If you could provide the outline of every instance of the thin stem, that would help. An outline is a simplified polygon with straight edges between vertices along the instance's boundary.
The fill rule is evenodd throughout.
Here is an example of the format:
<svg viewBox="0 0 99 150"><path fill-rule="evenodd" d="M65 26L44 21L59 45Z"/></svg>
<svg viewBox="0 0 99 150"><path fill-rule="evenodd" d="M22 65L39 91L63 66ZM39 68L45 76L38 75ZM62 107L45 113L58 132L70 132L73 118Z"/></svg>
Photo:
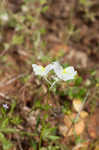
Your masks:
<svg viewBox="0 0 99 150"><path fill-rule="evenodd" d="M89 91L88 91L85 97L81 107L80 110L76 116L73 122L68 130L66 134L68 135L69 131L70 131L74 124L78 119L80 114L84 107L86 101L89 95Z"/></svg>
<svg viewBox="0 0 99 150"><path fill-rule="evenodd" d="M49 89L50 90L51 90L57 81L54 81Z"/></svg>
<svg viewBox="0 0 99 150"><path fill-rule="evenodd" d="M42 141L42 132L40 135L39 147L39 150L40 150L41 145Z"/></svg>
<svg viewBox="0 0 99 150"><path fill-rule="evenodd" d="M89 93L89 91L88 91L85 97L81 107L75 119L75 121L77 121L81 112L83 109L85 103L88 97Z"/></svg>
<svg viewBox="0 0 99 150"><path fill-rule="evenodd" d="M44 77L44 78L51 86L51 82L46 78L48 77Z"/></svg>

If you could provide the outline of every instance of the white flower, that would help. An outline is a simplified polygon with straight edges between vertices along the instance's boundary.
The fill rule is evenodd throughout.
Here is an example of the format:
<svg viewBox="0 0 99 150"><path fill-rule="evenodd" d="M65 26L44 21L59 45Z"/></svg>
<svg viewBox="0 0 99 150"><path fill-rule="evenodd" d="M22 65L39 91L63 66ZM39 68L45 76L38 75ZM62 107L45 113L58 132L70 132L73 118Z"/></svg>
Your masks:
<svg viewBox="0 0 99 150"><path fill-rule="evenodd" d="M50 70L51 71L53 68L52 64L47 65L46 67L40 66L42 65L33 64L32 65L35 75L39 75L43 77L44 77L45 75L46 77Z"/></svg>
<svg viewBox="0 0 99 150"><path fill-rule="evenodd" d="M74 67L70 66L70 67L65 68L62 73L62 76L64 81L74 79L77 74L77 71L74 70Z"/></svg>
<svg viewBox="0 0 99 150"><path fill-rule="evenodd" d="M53 69L58 78L60 78L61 80L62 76L63 69L62 66L58 63L60 62L55 61L57 62L53 62Z"/></svg>
<svg viewBox="0 0 99 150"><path fill-rule="evenodd" d="M9 108L7 104L3 104L3 106L6 110L7 109Z"/></svg>
<svg viewBox="0 0 99 150"><path fill-rule="evenodd" d="M53 66L54 64L53 68L58 78L61 80L67 81L68 80L74 79L74 78L77 73L78 72L73 69L75 68L71 66L64 69L62 67L59 63L60 62L53 62Z"/></svg>

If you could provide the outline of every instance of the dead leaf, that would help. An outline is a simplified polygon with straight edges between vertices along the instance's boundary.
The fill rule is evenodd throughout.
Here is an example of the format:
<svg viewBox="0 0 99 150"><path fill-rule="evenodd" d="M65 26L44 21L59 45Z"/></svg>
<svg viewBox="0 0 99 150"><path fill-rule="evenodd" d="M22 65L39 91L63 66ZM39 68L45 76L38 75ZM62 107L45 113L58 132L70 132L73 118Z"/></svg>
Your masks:
<svg viewBox="0 0 99 150"><path fill-rule="evenodd" d="M81 100L79 99L74 99L73 102L73 106L76 112L79 112L81 110L82 104Z"/></svg>
<svg viewBox="0 0 99 150"><path fill-rule="evenodd" d="M65 125L69 128L71 126L72 122L70 118L68 117L70 116L65 115L64 117L64 121Z"/></svg>
<svg viewBox="0 0 99 150"><path fill-rule="evenodd" d="M69 131L68 136L70 136L74 134L74 133L78 135L82 134L85 128L85 124L84 120L80 119L79 120L77 123L76 122L74 126L72 126L72 122L75 118L76 117L76 113L74 113L68 116L66 114L64 117L64 123L67 129L66 130L68 129ZM65 134L67 133L63 133ZM66 136L68 135L64 135Z"/></svg>
<svg viewBox="0 0 99 150"><path fill-rule="evenodd" d="M68 136L66 134L68 130L67 126L65 125L60 125L59 128L60 135L61 133L64 137Z"/></svg>
<svg viewBox="0 0 99 150"><path fill-rule="evenodd" d="M91 117L88 123L88 132L91 138L95 139L99 137L99 109L97 108L95 112Z"/></svg>
<svg viewBox="0 0 99 150"><path fill-rule="evenodd" d="M84 131L85 127L85 124L83 120L79 121L79 122L75 124L74 130L77 135L81 135Z"/></svg>
<svg viewBox="0 0 99 150"><path fill-rule="evenodd" d="M88 113L86 111L82 111L80 112L80 116L82 119L86 119L88 117Z"/></svg>

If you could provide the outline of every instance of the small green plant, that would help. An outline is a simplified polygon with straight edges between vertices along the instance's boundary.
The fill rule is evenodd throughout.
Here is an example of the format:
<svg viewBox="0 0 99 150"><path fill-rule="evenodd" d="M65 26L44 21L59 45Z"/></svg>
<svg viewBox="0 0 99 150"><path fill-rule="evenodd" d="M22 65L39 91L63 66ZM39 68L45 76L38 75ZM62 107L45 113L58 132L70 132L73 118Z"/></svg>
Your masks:
<svg viewBox="0 0 99 150"><path fill-rule="evenodd" d="M16 102L14 101L12 104L10 110L9 107L7 104L3 104L2 108L1 106L0 115L0 141L2 144L3 150L9 150L13 145L13 143L6 138L4 134L5 132L5 134L10 133L8 132L14 133L17 131L11 127L10 129L11 124L18 125L20 124L22 120L21 120L19 116L15 116L15 114L13 118L13 116L14 110L16 106ZM8 110L9 108L9 112Z"/></svg>
<svg viewBox="0 0 99 150"><path fill-rule="evenodd" d="M68 94L71 99L75 98L83 100L81 99L83 99L85 95L87 90L85 89L87 88L81 87L77 88L79 87L70 87L72 88L68 88Z"/></svg>
<svg viewBox="0 0 99 150"><path fill-rule="evenodd" d="M95 19L95 13L91 12L90 11L90 7L92 6L93 2L92 1L84 0L79 0L80 5L81 5L83 10L85 13L84 18L87 20L94 21Z"/></svg>
<svg viewBox="0 0 99 150"><path fill-rule="evenodd" d="M0 132L0 141L2 144L3 150L8 150L14 145L8 140L7 140L3 133Z"/></svg>
<svg viewBox="0 0 99 150"><path fill-rule="evenodd" d="M13 144L7 139L6 138L4 134L3 133L2 131L1 133L2 130L8 127L9 123L9 117L7 116L7 112L6 108L7 110L7 105L3 105L5 106L1 108L1 112L0 121L0 131L1 129L0 134L0 141L2 144L3 150L9 150L12 146Z"/></svg>
<svg viewBox="0 0 99 150"><path fill-rule="evenodd" d="M70 103L67 101L65 101L63 106L62 107L62 112L65 114L71 114Z"/></svg>
<svg viewBox="0 0 99 150"><path fill-rule="evenodd" d="M55 128L51 128L49 123L46 123L46 119L48 118L48 115L46 114L41 122L42 122L42 126L40 136L39 146L39 150L43 149L42 148L41 145L43 141L44 141L48 142L48 146L49 145L57 140L59 140L59 136L56 135L56 132L57 128L53 127Z"/></svg>

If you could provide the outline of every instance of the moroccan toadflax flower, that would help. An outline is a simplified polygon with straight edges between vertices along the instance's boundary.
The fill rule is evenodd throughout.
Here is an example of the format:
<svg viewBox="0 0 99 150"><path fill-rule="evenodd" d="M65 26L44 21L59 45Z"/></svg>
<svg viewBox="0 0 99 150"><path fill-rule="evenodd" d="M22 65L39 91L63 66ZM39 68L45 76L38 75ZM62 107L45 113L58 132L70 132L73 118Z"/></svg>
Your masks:
<svg viewBox="0 0 99 150"><path fill-rule="evenodd" d="M71 66L64 69L62 67L59 63L60 62L55 61L57 62L53 62L53 63L46 66L45 68L40 65L34 64L32 64L33 69L35 73L35 75L39 75L43 77L47 76L47 75L51 70L55 70L54 71L57 77L57 81L61 80L65 81L69 80L74 79L74 78L77 73L78 72L73 69L75 68Z"/></svg>
<svg viewBox="0 0 99 150"><path fill-rule="evenodd" d="M60 62L53 62L53 68L55 73L60 80L64 80L65 81L69 80L74 79L74 78L77 74L77 71L74 70L74 67L70 66L64 69L62 67L59 63Z"/></svg>
<svg viewBox="0 0 99 150"><path fill-rule="evenodd" d="M45 75L46 77L50 70L51 71L53 68L52 64L47 65L46 67L40 66L42 65L33 64L32 65L35 75L39 75L43 77L44 77Z"/></svg>

